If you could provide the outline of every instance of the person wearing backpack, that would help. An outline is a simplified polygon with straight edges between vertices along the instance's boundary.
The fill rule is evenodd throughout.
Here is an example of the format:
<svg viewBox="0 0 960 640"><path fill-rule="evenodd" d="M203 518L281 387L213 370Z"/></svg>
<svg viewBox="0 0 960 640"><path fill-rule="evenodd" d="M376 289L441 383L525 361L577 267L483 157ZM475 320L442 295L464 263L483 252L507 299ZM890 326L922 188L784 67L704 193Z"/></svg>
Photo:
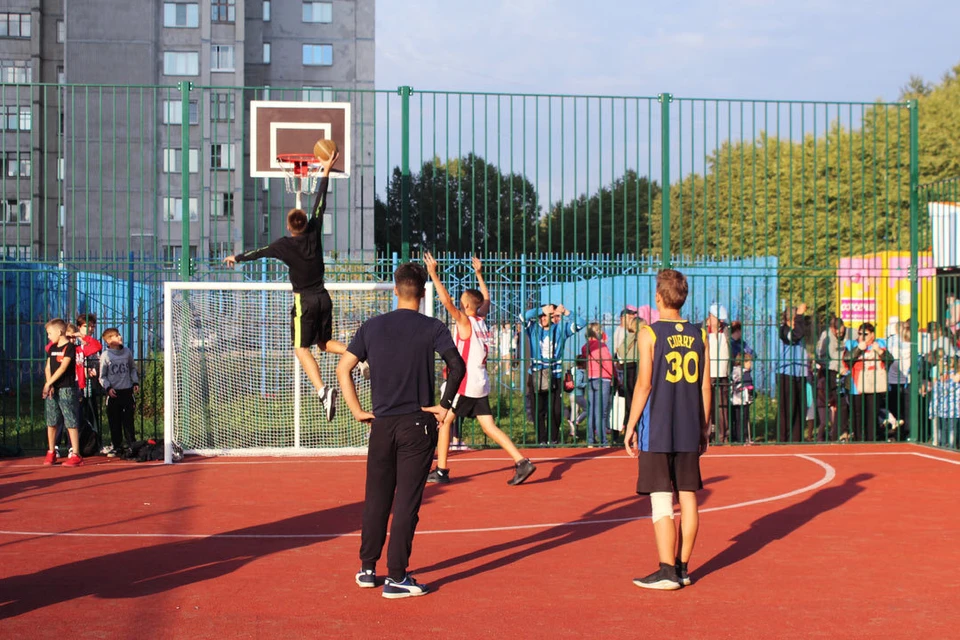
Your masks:
<svg viewBox="0 0 960 640"><path fill-rule="evenodd" d="M107 395L107 415L113 447L113 455L119 452L125 439L128 448L136 441L134 427L135 402L134 395L139 392L139 377L132 351L124 346L121 334L117 328L107 328L101 337L108 347L101 357L100 364L100 381Z"/></svg>

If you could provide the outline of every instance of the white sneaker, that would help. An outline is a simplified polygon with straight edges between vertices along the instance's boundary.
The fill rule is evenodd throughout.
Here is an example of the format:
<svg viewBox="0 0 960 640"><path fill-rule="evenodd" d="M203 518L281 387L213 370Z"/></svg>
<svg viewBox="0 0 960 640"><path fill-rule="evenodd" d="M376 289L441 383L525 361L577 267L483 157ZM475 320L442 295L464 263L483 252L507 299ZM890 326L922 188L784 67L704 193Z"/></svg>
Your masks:
<svg viewBox="0 0 960 640"><path fill-rule="evenodd" d="M333 421L336 413L336 404L339 393L337 389L332 387L327 387L319 397L326 416L328 421Z"/></svg>

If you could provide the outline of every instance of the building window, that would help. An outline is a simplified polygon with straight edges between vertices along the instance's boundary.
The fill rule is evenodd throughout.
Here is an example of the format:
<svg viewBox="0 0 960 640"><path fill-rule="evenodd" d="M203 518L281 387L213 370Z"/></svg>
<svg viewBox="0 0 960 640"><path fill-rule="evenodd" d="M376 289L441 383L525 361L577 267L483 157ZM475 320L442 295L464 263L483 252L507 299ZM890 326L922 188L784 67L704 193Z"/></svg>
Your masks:
<svg viewBox="0 0 960 640"><path fill-rule="evenodd" d="M7 258L23 260L32 260L32 246L28 245L5 245L3 253Z"/></svg>
<svg viewBox="0 0 960 640"><path fill-rule="evenodd" d="M199 5L196 3L177 3L169 2L164 4L164 27L173 28L197 28L199 25Z"/></svg>
<svg viewBox="0 0 960 640"><path fill-rule="evenodd" d="M32 116L30 107L18 106L0 106L0 131L27 131L31 130L32 120Z"/></svg>
<svg viewBox="0 0 960 640"><path fill-rule="evenodd" d="M31 214L32 202L28 200L8 199L3 201L4 211L4 221L8 223L29 223L31 220Z"/></svg>
<svg viewBox="0 0 960 640"><path fill-rule="evenodd" d="M169 52L164 52L164 75L185 76L195 76L199 75L199 53L195 52Z"/></svg>
<svg viewBox="0 0 960 640"><path fill-rule="evenodd" d="M271 4L270 0L263 0L263 21L268 23L271 19Z"/></svg>
<svg viewBox="0 0 960 640"><path fill-rule="evenodd" d="M231 122L235 120L235 96L230 93L224 93L216 92L211 94L211 121L220 122Z"/></svg>
<svg viewBox="0 0 960 640"><path fill-rule="evenodd" d="M57 34L56 39L57 43L64 43L66 38L66 31L65 22L62 20L57 20Z"/></svg>
<svg viewBox="0 0 960 640"><path fill-rule="evenodd" d="M28 60L0 60L0 83L28 83L32 82L32 66Z"/></svg>
<svg viewBox="0 0 960 640"><path fill-rule="evenodd" d="M211 144L211 159L210 166L212 170L232 170L235 166L235 144Z"/></svg>
<svg viewBox="0 0 960 640"><path fill-rule="evenodd" d="M182 252L180 246L168 246L163 246L163 260L169 266L177 265L179 263ZM189 259L194 261L197 257L197 245L189 245Z"/></svg>
<svg viewBox="0 0 960 640"><path fill-rule="evenodd" d="M266 41L263 45L263 64L270 64L271 60L271 44Z"/></svg>
<svg viewBox="0 0 960 640"><path fill-rule="evenodd" d="M332 23L332 2L310 2L303 2L302 9L302 18L305 23Z"/></svg>
<svg viewBox="0 0 960 640"><path fill-rule="evenodd" d="M211 0L212 21L217 22L226 22L233 23L236 19L236 4L235 0Z"/></svg>
<svg viewBox="0 0 960 640"><path fill-rule="evenodd" d="M226 71L230 72L234 71L234 45L211 45L211 71L220 72Z"/></svg>
<svg viewBox="0 0 960 640"><path fill-rule="evenodd" d="M316 102L333 102L333 87L303 87L302 99L305 101Z"/></svg>
<svg viewBox="0 0 960 640"><path fill-rule="evenodd" d="M182 209L183 199L179 197L163 197L163 220L178 222L182 220ZM198 210L198 198L188 198L188 204L190 221L196 221L199 219Z"/></svg>
<svg viewBox="0 0 960 640"><path fill-rule="evenodd" d="M163 124L167 124L178 125L182 124L182 106L180 100L163 100L163 115L162 120ZM190 101L189 106L189 125L195 125L199 124L199 106L197 101Z"/></svg>
<svg viewBox="0 0 960 640"><path fill-rule="evenodd" d="M333 46L328 44L304 44L302 50L303 64L310 66L329 66L333 64Z"/></svg>
<svg viewBox="0 0 960 640"><path fill-rule="evenodd" d="M65 70L64 66L57 66L56 70L57 76L57 80L58 84L65 84L66 82L65 74Z"/></svg>
<svg viewBox="0 0 960 640"><path fill-rule="evenodd" d="M62 182L65 178L65 158L61 157L57 161L57 180Z"/></svg>
<svg viewBox="0 0 960 640"><path fill-rule="evenodd" d="M182 154L180 148L164 148L162 151L162 171L165 173L180 173L181 169L181 161ZM198 173L199 169L199 149L194 148L190 148L188 152L189 173Z"/></svg>
<svg viewBox="0 0 960 640"><path fill-rule="evenodd" d="M32 172L32 165L31 158L29 153L8 152L0 157L2 163L3 174L9 177L30 177Z"/></svg>
<svg viewBox="0 0 960 640"><path fill-rule="evenodd" d="M211 216L216 217L232 217L234 214L234 193L226 192L228 193L213 193L211 196Z"/></svg>
<svg viewBox="0 0 960 640"><path fill-rule="evenodd" d="M0 14L0 37L21 38L29 38L31 35L31 14L27 13L9 13L5 12Z"/></svg>

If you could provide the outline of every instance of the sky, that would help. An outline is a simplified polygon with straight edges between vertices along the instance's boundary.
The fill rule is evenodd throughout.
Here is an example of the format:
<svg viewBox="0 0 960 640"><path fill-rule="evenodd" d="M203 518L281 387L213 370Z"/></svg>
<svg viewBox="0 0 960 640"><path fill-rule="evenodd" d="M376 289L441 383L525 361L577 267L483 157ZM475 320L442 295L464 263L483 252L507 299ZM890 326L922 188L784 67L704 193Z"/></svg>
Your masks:
<svg viewBox="0 0 960 640"><path fill-rule="evenodd" d="M407 84L421 90L494 91L498 92L648 96L669 92L681 97L827 100L850 101L895 100L912 74L934 82L960 61L955 25L960 24L960 3L956 0L915 0L911 2L880 0L594 0L590 2L566 0L382 0L376 3L376 87L384 90Z"/></svg>

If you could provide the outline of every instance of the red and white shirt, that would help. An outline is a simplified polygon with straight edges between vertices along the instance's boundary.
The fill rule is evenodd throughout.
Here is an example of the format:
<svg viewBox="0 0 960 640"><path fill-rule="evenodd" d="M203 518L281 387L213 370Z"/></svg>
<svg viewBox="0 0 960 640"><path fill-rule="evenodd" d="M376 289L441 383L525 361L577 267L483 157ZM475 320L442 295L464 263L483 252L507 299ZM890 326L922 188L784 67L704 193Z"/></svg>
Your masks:
<svg viewBox="0 0 960 640"><path fill-rule="evenodd" d="M463 379L458 390L458 395L474 398L479 398L488 396L490 392L490 386L488 374L486 368L486 362L492 338L483 317L473 316L467 316L470 323L471 331L469 337L464 338L460 336L459 327L456 331L455 342L458 350L466 364L466 374Z"/></svg>

